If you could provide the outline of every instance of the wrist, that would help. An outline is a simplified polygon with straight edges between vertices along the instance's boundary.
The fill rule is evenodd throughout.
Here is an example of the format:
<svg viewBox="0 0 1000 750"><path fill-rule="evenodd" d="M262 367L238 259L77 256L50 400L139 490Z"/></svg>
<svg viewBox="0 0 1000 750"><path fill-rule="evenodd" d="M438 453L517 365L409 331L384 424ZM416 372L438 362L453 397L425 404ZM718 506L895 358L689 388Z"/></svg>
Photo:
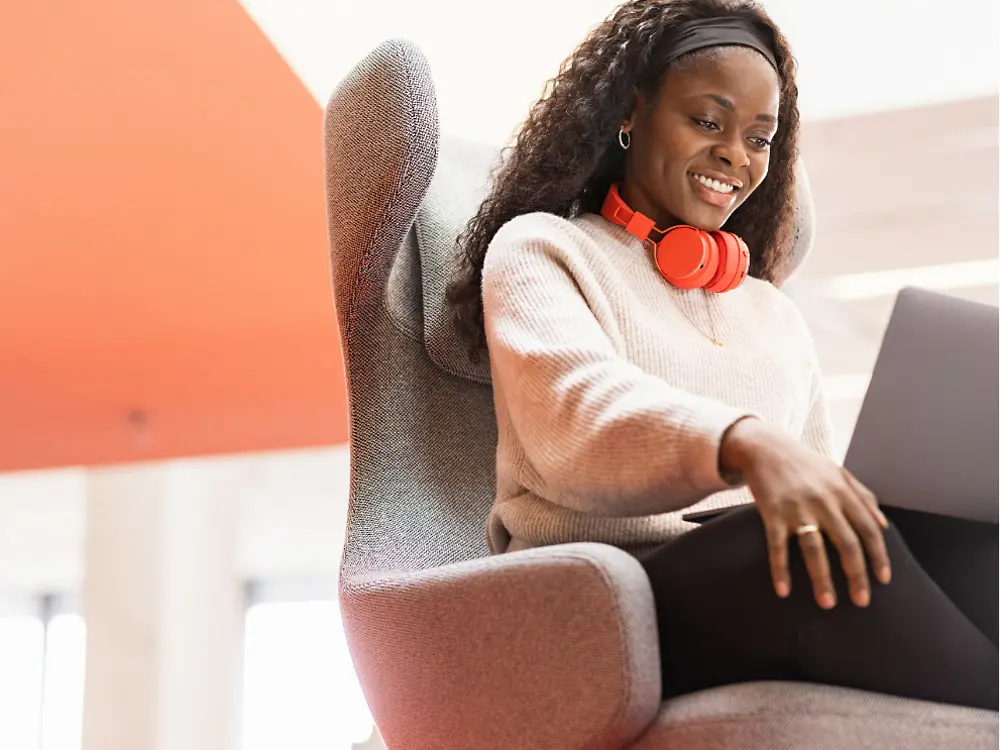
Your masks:
<svg viewBox="0 0 1000 750"><path fill-rule="evenodd" d="M729 481L727 477L740 477L751 468L754 462L760 455L762 446L772 438L773 431L764 420L750 415L739 420L729 427L724 434L720 446L719 460L720 474Z"/></svg>

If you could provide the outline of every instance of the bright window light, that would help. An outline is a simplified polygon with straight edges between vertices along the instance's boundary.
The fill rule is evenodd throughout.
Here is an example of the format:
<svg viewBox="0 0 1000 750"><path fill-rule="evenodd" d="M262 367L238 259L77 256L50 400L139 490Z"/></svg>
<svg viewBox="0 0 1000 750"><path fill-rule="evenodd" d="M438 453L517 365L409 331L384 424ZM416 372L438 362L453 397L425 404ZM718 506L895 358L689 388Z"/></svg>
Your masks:
<svg viewBox="0 0 1000 750"><path fill-rule="evenodd" d="M243 750L273 750L277 748L295 748L299 750L350 750L352 744L365 742L373 732L373 721L360 689L348 652L336 601L263 602L251 607L246 616L244 664Z"/></svg>
<svg viewBox="0 0 1000 750"><path fill-rule="evenodd" d="M865 396L871 377L871 373L858 373L854 374L845 374L828 376L824 378L824 390L826 397L830 400L846 400L861 399Z"/></svg>
<svg viewBox="0 0 1000 750"><path fill-rule="evenodd" d="M874 272L844 275L833 278L823 283L823 294L829 298L845 300L872 298L894 295L904 286L912 286L941 291L965 287L982 286L1000 283L1000 260L984 260Z"/></svg>
<svg viewBox="0 0 1000 750"><path fill-rule="evenodd" d="M44 628L42 621L38 617L20 616L0 617L0 747L4 750L37 750L41 703L43 672Z"/></svg>
<svg viewBox="0 0 1000 750"><path fill-rule="evenodd" d="M41 729L42 735L41 750L80 750L82 729L86 632L83 618L75 614L60 614L49 621L46 637L44 689L42 707Z"/></svg>

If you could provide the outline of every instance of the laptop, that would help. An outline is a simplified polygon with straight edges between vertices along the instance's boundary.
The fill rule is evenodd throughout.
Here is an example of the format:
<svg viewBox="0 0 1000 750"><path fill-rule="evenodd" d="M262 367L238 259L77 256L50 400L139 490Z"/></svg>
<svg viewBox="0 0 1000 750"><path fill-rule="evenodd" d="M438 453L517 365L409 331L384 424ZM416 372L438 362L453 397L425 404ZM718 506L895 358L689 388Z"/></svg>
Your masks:
<svg viewBox="0 0 1000 750"><path fill-rule="evenodd" d="M1000 309L991 305L968 301L909 286L898 294L843 465L875 494L881 505L997 524L1000 487ZM684 514L683 519L703 523L729 509Z"/></svg>
<svg viewBox="0 0 1000 750"><path fill-rule="evenodd" d="M997 524L1000 483L1000 309L991 305L968 301L916 288L904 288L898 295L843 465L874 493L882 505Z"/></svg>

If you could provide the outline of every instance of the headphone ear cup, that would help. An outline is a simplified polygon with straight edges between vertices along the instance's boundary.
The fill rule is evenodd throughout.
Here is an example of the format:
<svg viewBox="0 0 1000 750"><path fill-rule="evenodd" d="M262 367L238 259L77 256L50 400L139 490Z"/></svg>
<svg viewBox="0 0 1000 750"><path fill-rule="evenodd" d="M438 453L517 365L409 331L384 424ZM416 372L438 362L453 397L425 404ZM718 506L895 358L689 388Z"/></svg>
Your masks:
<svg viewBox="0 0 1000 750"><path fill-rule="evenodd" d="M717 273L719 253L715 240L708 232L686 225L678 225L668 230L656 247L654 255L655 262L662 275L675 287L683 289L691 289L703 287Z"/></svg>
<svg viewBox="0 0 1000 750"><path fill-rule="evenodd" d="M730 291L740 286L745 279L749 268L749 251L743 240L736 235L728 232L718 231L712 233L719 250L719 261L717 271L713 277L704 287L709 291L720 293Z"/></svg>

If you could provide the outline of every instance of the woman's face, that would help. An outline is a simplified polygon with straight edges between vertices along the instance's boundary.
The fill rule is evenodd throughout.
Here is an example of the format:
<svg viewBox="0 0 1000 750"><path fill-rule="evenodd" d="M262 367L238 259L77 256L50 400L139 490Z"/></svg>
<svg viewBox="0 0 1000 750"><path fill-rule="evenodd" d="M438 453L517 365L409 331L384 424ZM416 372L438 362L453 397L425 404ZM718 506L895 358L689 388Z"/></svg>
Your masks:
<svg viewBox="0 0 1000 750"><path fill-rule="evenodd" d="M640 93L635 110L624 128L631 135L621 196L631 208L652 217L660 228L682 223L711 231L718 230L764 179L768 171L769 145L777 126L780 91L776 72L759 53L744 47L724 47L699 62L665 73L653 105Z"/></svg>

